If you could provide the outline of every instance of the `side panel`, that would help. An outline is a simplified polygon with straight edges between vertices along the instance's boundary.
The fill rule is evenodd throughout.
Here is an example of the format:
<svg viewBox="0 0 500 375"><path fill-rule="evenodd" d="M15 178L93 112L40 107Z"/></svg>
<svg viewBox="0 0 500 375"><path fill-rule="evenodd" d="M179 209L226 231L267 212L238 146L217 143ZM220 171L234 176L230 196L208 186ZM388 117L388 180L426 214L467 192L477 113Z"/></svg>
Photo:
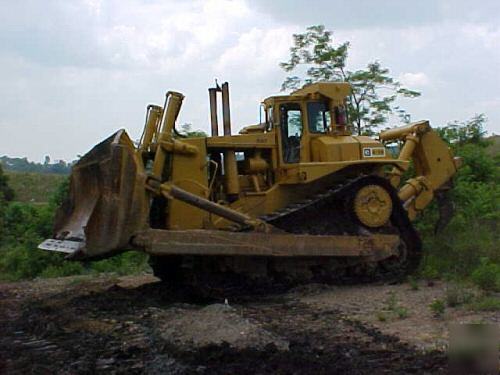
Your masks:
<svg viewBox="0 0 500 375"><path fill-rule="evenodd" d="M181 188L189 192L206 198L208 195L208 168L206 146L206 138L193 138L191 139L183 139L184 142L196 147L198 151L196 155L172 154L172 183ZM168 229L201 229L208 216L208 212L204 211L175 199L169 201L168 212Z"/></svg>
<svg viewBox="0 0 500 375"><path fill-rule="evenodd" d="M354 137L348 136L335 137L329 136L321 136L312 140L311 144L312 152L312 162L330 162L360 160L359 142Z"/></svg>

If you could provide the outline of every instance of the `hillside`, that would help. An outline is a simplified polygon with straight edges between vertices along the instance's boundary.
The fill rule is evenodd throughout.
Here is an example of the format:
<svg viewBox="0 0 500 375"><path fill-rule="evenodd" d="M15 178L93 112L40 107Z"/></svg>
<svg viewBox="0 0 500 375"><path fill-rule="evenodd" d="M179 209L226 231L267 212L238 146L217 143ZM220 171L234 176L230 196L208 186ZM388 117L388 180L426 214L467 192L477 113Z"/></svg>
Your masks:
<svg viewBox="0 0 500 375"><path fill-rule="evenodd" d="M42 173L57 174L69 174L71 171L71 166L75 162L68 163L62 160L51 163L48 155L44 164L30 161L26 157L20 158L15 157L11 157L5 156L0 156L0 163L5 171L21 172Z"/></svg>
<svg viewBox="0 0 500 375"><path fill-rule="evenodd" d="M489 154L492 156L500 155L500 135L494 135L487 138L488 143L489 142L491 142L491 146L490 144L487 149Z"/></svg>
<svg viewBox="0 0 500 375"><path fill-rule="evenodd" d="M38 203L43 203L48 202L49 199L54 193L58 187L67 176L59 174L40 173L20 172L5 171L5 173L9 179L9 186L11 186L15 193L15 201Z"/></svg>

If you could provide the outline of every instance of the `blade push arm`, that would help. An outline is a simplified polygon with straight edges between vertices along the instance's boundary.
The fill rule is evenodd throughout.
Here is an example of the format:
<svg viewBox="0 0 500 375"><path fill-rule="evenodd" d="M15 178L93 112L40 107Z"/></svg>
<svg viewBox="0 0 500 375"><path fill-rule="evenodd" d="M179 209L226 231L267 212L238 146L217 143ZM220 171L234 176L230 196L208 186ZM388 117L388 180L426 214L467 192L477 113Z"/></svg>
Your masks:
<svg viewBox="0 0 500 375"><path fill-rule="evenodd" d="M380 139L384 141L400 140L404 142L398 159L406 161L412 160L415 170L415 177L408 180L399 190L399 197L404 203L411 220L415 219L419 211L423 210L433 199L436 191L446 188L461 164L461 159L453 156L452 152L436 131L431 128L428 121L421 121L401 127L384 131L380 135ZM397 188L400 184L402 175L409 167L409 163L404 166L396 167L391 171L391 184Z"/></svg>

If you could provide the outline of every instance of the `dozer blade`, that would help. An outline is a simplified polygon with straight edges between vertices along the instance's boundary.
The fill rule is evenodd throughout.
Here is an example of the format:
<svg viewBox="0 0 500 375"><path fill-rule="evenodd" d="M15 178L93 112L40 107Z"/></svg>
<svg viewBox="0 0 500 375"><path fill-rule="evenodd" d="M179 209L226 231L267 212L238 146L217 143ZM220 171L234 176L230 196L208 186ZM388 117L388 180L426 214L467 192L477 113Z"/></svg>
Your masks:
<svg viewBox="0 0 500 375"><path fill-rule="evenodd" d="M79 160L72 170L69 197L57 211L54 227L54 238L46 241L39 246L43 249L66 252L71 259L97 259L107 257L130 247L130 239L137 232L145 228L148 214L148 198L145 188L145 176L143 167L135 152L134 145L124 130L120 130L96 146Z"/></svg>
<svg viewBox="0 0 500 375"><path fill-rule="evenodd" d="M209 230L161 230L149 229L138 234L134 238L134 245L149 254L158 256L173 255L235 256L299 257L366 257L374 261L382 260L397 254L401 239L397 235L377 234L369 236L325 235L313 235L284 233L236 232Z"/></svg>

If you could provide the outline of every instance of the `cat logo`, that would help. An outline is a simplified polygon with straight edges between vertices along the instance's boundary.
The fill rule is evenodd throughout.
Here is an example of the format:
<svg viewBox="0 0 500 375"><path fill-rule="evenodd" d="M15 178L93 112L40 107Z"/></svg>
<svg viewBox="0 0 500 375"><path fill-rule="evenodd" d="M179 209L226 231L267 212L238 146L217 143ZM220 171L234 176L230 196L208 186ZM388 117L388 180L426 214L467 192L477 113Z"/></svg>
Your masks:
<svg viewBox="0 0 500 375"><path fill-rule="evenodd" d="M363 157L367 158L376 157L384 157L386 156L385 149L384 147L365 147L367 148L363 148Z"/></svg>

